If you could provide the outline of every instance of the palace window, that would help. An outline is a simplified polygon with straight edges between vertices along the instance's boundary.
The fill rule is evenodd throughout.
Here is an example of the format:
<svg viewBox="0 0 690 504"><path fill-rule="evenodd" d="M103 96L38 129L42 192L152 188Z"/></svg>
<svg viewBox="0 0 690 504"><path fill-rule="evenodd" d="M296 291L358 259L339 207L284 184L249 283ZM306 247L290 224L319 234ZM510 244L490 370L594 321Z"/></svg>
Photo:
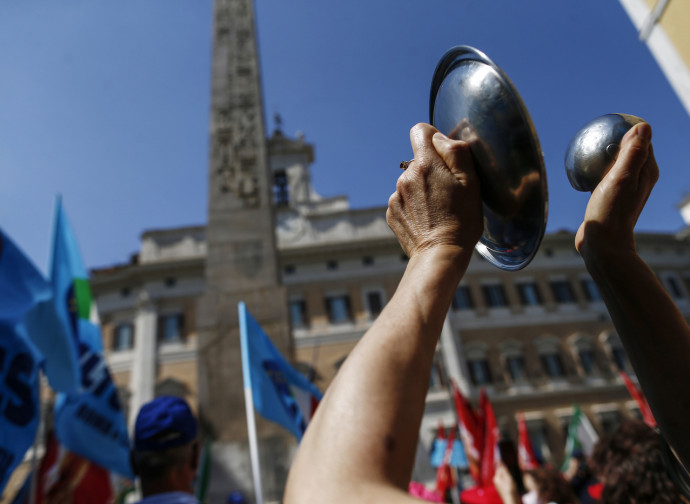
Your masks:
<svg viewBox="0 0 690 504"><path fill-rule="evenodd" d="M452 306L453 310L469 310L474 308L474 303L471 292L469 286L463 285L459 286L454 295L452 302Z"/></svg>
<svg viewBox="0 0 690 504"><path fill-rule="evenodd" d="M383 308L384 304L383 298L382 294L380 290L370 290L365 293L365 300L368 311L372 319L377 317L381 312Z"/></svg>
<svg viewBox="0 0 690 504"><path fill-rule="evenodd" d="M132 323L122 323L115 326L113 342L113 351L122 351L132 349L134 344L134 328Z"/></svg>
<svg viewBox="0 0 690 504"><path fill-rule="evenodd" d="M308 326L308 322L307 307L306 303L304 299L294 299L290 301L289 306L291 324L293 328L304 328Z"/></svg>
<svg viewBox="0 0 690 504"><path fill-rule="evenodd" d="M611 347L612 357L616 366L619 371L625 371L627 368L627 355L622 345L616 345Z"/></svg>
<svg viewBox="0 0 690 504"><path fill-rule="evenodd" d="M549 377L555 379L565 378L565 370L562 358L558 340L552 337L543 337L535 340L535 344L543 371Z"/></svg>
<svg viewBox="0 0 690 504"><path fill-rule="evenodd" d="M610 351L610 356L614 363L618 371L625 371L629 368L627 355L618 336L612 332L602 334L603 341Z"/></svg>
<svg viewBox="0 0 690 504"><path fill-rule="evenodd" d="M288 179L287 174L285 170L281 170L274 173L274 182L273 187L274 197L274 201L277 206L287 206L289 203L289 190Z"/></svg>
<svg viewBox="0 0 690 504"><path fill-rule="evenodd" d="M518 382L523 381L527 378L525 364L525 360L523 356L511 356L506 358L506 365L511 378L513 382Z"/></svg>
<svg viewBox="0 0 690 504"><path fill-rule="evenodd" d="M566 280L553 280L550 282L550 286L555 299L559 303L571 303L575 302L575 297L572 288L571 284Z"/></svg>
<svg viewBox="0 0 690 504"><path fill-rule="evenodd" d="M583 374L586 376L590 376L598 372L596 364L596 360L594 346L592 341L587 335L578 335L573 343L573 346Z"/></svg>
<svg viewBox="0 0 690 504"><path fill-rule="evenodd" d="M527 375L524 355L523 352L522 344L516 341L507 340L501 343L501 352L505 365L507 371L513 384L514 383L519 383L527 381Z"/></svg>
<svg viewBox="0 0 690 504"><path fill-rule="evenodd" d="M486 344L477 341L468 343L465 347L464 352L471 381L475 386L480 386L492 383L493 379L487 355L488 348Z"/></svg>
<svg viewBox="0 0 690 504"><path fill-rule="evenodd" d="M598 302L602 301L602 297L600 292L594 281L590 278L581 278L581 284L582 288L588 301L593 302Z"/></svg>
<svg viewBox="0 0 690 504"><path fill-rule="evenodd" d="M345 323L351 321L351 309L349 296L345 295L338 295L334 296L330 296L326 298L326 307L330 322L335 324L340 323Z"/></svg>
<svg viewBox="0 0 690 504"><path fill-rule="evenodd" d="M534 306L541 305L542 303L541 293L540 292L538 286L535 282L521 282L517 284L518 292L523 306Z"/></svg>
<svg viewBox="0 0 690 504"><path fill-rule="evenodd" d="M432 368L430 376L429 389L442 390L447 390L448 382L444 364L440 354L436 354L433 361Z"/></svg>
<svg viewBox="0 0 690 504"><path fill-rule="evenodd" d="M508 304L507 299L503 285L498 283L492 284L483 285L482 288L483 293L486 304L488 307L493 308L506 307Z"/></svg>
<svg viewBox="0 0 690 504"><path fill-rule="evenodd" d="M168 343L181 342L184 337L184 318L182 314L173 314L169 315L164 315L159 318L159 341L163 343Z"/></svg>
<svg viewBox="0 0 690 504"><path fill-rule="evenodd" d="M476 386L480 386L489 384L492 382L492 378L489 364L487 359L469 359L467 362L469 372L472 383Z"/></svg>
<svg viewBox="0 0 690 504"><path fill-rule="evenodd" d="M547 353L540 355L540 360L543 368L547 375L552 378L561 378L565 376L565 372L564 369L561 355L557 353Z"/></svg>

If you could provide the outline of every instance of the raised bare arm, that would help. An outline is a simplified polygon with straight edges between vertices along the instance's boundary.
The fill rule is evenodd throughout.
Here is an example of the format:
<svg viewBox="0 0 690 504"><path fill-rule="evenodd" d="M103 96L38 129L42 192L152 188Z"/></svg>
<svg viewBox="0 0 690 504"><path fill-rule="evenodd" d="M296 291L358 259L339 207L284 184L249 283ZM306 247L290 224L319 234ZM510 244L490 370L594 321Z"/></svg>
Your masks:
<svg viewBox="0 0 690 504"><path fill-rule="evenodd" d="M415 160L399 178L395 193L390 197L387 220L409 258L407 268L394 296L351 353L328 389L302 441L289 475L285 498L287 504L333 503L392 503L419 502L407 495L434 351L450 301L467 266L482 229L481 206L478 183L467 144L450 140L428 125L419 124L412 128L410 136Z"/></svg>
<svg viewBox="0 0 690 504"><path fill-rule="evenodd" d="M690 330L684 318L655 275L637 253L633 229L659 175L651 143L651 127L643 123L632 128L623 139L620 153L614 166L592 193L583 221L576 236L576 247L584 259L587 268L600 290L616 328L662 432L686 466L690 468L690 437L687 432L690 415Z"/></svg>

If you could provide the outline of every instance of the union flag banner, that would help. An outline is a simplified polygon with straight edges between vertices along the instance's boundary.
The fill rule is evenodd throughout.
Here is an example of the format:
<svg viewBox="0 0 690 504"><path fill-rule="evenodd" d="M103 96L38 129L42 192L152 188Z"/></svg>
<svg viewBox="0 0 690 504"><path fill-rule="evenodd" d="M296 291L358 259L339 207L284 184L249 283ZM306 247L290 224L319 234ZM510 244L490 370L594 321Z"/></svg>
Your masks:
<svg viewBox="0 0 690 504"><path fill-rule="evenodd" d="M265 418L283 426L300 440L322 396L318 388L292 366L287 361L276 348L260 326L247 309L244 303L238 305L240 320L240 329L242 348L242 361L245 387L250 387L255 409Z"/></svg>
<svg viewBox="0 0 690 504"><path fill-rule="evenodd" d="M133 477L129 459L129 439L126 421L116 388L104 357L100 326L85 267L77 243L76 238L59 198L56 203L51 268L51 282L53 287L55 306L62 326L70 335L79 352L80 378L81 389L75 393L60 393L56 399L54 419L56 434L61 444L71 451L103 467L129 478Z"/></svg>

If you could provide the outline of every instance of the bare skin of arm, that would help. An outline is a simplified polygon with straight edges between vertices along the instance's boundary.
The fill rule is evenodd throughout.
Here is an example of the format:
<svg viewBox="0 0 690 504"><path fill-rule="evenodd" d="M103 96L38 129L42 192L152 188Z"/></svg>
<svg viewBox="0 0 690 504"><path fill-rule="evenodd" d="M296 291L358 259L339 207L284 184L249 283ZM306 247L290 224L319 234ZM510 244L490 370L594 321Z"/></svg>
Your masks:
<svg viewBox="0 0 690 504"><path fill-rule="evenodd" d="M576 235L575 245L585 261L586 267L597 284L652 410L663 433L686 467L690 467L690 437L687 432L690 415L690 330L684 318L653 272L637 254L633 229L659 175L651 144L651 127L644 122L632 128L623 139L620 153L614 166L592 193L583 222Z"/></svg>
<svg viewBox="0 0 690 504"><path fill-rule="evenodd" d="M410 135L415 160L399 178L395 193L390 197L387 220L409 258L407 268L394 296L351 353L328 389L303 438L290 472L284 498L286 504L335 503L408 503L420 502L407 495L434 352L446 313L458 284L468 265L475 245L482 231L482 211L478 184L467 143L450 140L428 125L420 124L412 128Z"/></svg>

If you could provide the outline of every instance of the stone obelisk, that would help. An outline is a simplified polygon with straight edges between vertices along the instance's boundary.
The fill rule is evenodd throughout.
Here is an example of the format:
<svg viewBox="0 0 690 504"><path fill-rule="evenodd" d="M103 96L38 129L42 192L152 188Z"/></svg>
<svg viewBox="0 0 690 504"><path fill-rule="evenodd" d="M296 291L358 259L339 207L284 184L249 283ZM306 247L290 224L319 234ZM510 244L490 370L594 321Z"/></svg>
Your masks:
<svg viewBox="0 0 690 504"><path fill-rule="evenodd" d="M291 349L285 289L281 286L279 277L272 198L272 179L268 165L254 14L252 0L215 0L212 69L208 222L207 226L206 293L200 302L198 322L199 340L199 408L202 422L215 441L213 448L214 467L208 501L223 502L227 491L240 488L252 491L243 390L237 304L242 301L284 355L289 357ZM284 482L290 450L295 443L278 428L258 419L263 487L263 492L268 500L279 500Z"/></svg>

